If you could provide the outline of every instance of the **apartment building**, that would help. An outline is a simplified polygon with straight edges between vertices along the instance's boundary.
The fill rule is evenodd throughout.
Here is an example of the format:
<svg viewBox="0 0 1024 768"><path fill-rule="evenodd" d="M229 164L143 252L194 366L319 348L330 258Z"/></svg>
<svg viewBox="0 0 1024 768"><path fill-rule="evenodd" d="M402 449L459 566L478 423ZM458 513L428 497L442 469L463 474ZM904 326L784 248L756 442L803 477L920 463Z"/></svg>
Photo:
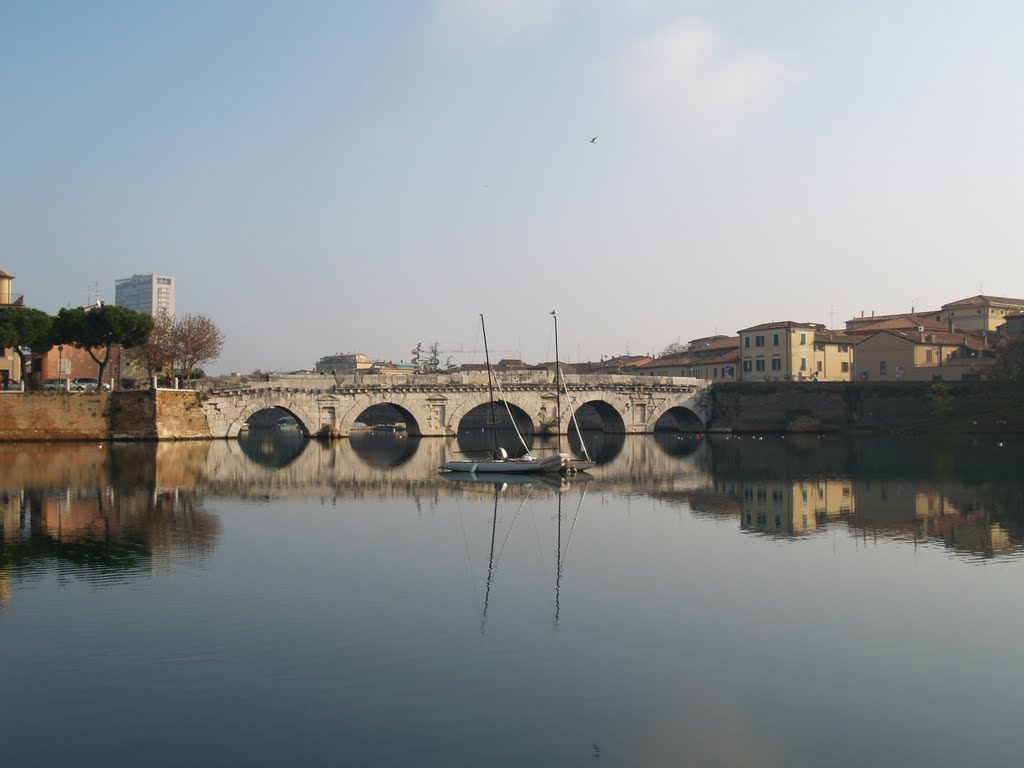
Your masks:
<svg viewBox="0 0 1024 768"><path fill-rule="evenodd" d="M115 305L147 314L155 318L160 317L173 318L175 313L175 280L173 276L151 274L141 275L136 274L129 278L115 280Z"/></svg>
<svg viewBox="0 0 1024 768"><path fill-rule="evenodd" d="M762 324L739 330L740 380L752 381L847 381L852 379L855 338L841 331L830 331L820 324L783 321Z"/></svg>
<svg viewBox="0 0 1024 768"><path fill-rule="evenodd" d="M881 330L862 340L856 347L856 363L859 381L895 381L972 380L978 378L994 361L994 347L980 336L963 333L951 333L920 327L914 330Z"/></svg>

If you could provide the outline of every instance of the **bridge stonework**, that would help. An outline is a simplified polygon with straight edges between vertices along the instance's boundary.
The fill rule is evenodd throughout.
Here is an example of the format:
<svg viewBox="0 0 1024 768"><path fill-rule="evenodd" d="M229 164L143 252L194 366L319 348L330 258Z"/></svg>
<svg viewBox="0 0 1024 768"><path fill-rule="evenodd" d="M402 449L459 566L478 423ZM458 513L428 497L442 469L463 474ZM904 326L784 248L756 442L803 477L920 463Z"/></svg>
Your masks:
<svg viewBox="0 0 1024 768"><path fill-rule="evenodd" d="M484 372L407 376L399 379L387 376L272 376L270 380L208 387L202 393L203 406L212 437L236 437L249 417L266 408L283 408L293 415L309 435L328 434L347 436L366 408L387 403L406 411L408 432L428 436L456 435L462 418L476 407L489 403L487 376ZM532 421L535 432L567 434L572 412L589 403L600 404L606 414L610 407L621 419L622 427L613 427L606 418L604 428L632 433L653 433L656 422L672 408L683 408L695 414L706 427L710 419L709 381L692 378L611 375L593 376L565 375L572 406L563 398L561 424L557 424L557 404L553 374L541 371L501 375L500 390L494 396L524 411Z"/></svg>

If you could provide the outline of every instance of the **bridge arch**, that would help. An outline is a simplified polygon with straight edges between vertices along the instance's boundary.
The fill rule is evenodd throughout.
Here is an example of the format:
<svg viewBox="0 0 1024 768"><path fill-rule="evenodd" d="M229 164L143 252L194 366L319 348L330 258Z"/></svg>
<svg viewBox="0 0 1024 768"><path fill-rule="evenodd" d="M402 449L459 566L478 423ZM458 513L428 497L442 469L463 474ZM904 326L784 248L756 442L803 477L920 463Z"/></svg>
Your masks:
<svg viewBox="0 0 1024 768"><path fill-rule="evenodd" d="M389 406L397 411L405 420L407 435L418 436L423 434L427 426L437 419L431 412L420 403L398 393L392 393L399 396L385 397L375 397L369 394L362 394L355 397L353 402L338 418L337 427L343 435L351 434L352 429L364 414L371 409L383 406Z"/></svg>
<svg viewBox="0 0 1024 768"><path fill-rule="evenodd" d="M563 433L576 432L572 421L574 415L581 431L599 431L607 433L627 433L626 422L619 408L603 399L591 399L585 401L563 416Z"/></svg>
<svg viewBox="0 0 1024 768"><path fill-rule="evenodd" d="M704 401L700 394L689 394L689 396L674 398L665 402L659 407L652 410L648 415L648 419L644 431L650 433L665 431L698 432L704 432L709 420Z"/></svg>
<svg viewBox="0 0 1024 768"><path fill-rule="evenodd" d="M511 410L517 427L522 434L537 434L540 423L544 420L545 412L538 413L536 406L531 404L525 397L517 397L513 394L506 393L505 399L496 399L494 403L496 417L500 425L505 424L511 429L508 419L508 411ZM450 434L457 434L469 416L470 421L465 428L473 428L472 420L476 414L489 418L490 398L485 392L464 398L457 407L448 415L447 425ZM551 419L555 418L552 412Z"/></svg>
<svg viewBox="0 0 1024 768"><path fill-rule="evenodd" d="M230 438L236 438L250 418L261 411L279 409L288 413L298 422L299 430L305 437L314 435L319 426L317 413L308 413L308 408L285 397L269 395L255 397L245 403L239 411L237 416L227 428L226 436Z"/></svg>
<svg viewBox="0 0 1024 768"><path fill-rule="evenodd" d="M665 410L655 422L651 431L655 433L666 432L705 432L705 425L698 415L691 409L683 406L674 406Z"/></svg>

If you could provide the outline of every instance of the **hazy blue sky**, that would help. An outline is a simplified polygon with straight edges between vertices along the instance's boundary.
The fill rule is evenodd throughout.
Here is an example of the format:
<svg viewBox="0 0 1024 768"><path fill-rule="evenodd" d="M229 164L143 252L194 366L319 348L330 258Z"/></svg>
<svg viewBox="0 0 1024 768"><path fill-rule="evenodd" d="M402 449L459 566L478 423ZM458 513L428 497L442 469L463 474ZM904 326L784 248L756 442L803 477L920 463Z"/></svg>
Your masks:
<svg viewBox="0 0 1024 768"><path fill-rule="evenodd" d="M978 293L1024 297L1024 3L991 1L621 0L128 1L52 2L1 0L0 5L0 264L30 304L51 312L99 296L112 302L114 279L139 272L175 275L178 312L211 316L228 336L218 371L309 368L320 355L346 350L405 361L416 341L470 349L483 311L495 356L552 359L549 310L559 309L563 359L658 351L668 343L782 319L840 324L855 314L928 308Z"/></svg>

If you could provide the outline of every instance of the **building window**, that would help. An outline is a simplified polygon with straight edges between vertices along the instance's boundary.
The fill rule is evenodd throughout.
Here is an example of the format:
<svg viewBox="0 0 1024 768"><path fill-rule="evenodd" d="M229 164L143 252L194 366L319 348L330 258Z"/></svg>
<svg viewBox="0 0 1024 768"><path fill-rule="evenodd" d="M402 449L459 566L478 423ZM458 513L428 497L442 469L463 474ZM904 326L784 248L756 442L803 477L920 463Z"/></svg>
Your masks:
<svg viewBox="0 0 1024 768"><path fill-rule="evenodd" d="M755 338L755 346L760 347L765 347L765 337L762 335L760 335Z"/></svg>
<svg viewBox="0 0 1024 768"><path fill-rule="evenodd" d="M823 361L818 360L816 364L816 368L818 373L822 373L823 371Z"/></svg>
<svg viewBox="0 0 1024 768"><path fill-rule="evenodd" d="M925 353L925 362L929 363L933 362L933 349L927 349Z"/></svg>
<svg viewBox="0 0 1024 768"><path fill-rule="evenodd" d="M801 333L800 336L800 344L802 345L806 344L806 333Z"/></svg>
<svg viewBox="0 0 1024 768"><path fill-rule="evenodd" d="M883 359L879 364L879 374L883 376L887 375L887 362Z"/></svg>
<svg viewBox="0 0 1024 768"><path fill-rule="evenodd" d="M807 364L807 358L801 358L800 370L802 371L806 371L808 369Z"/></svg>
<svg viewBox="0 0 1024 768"><path fill-rule="evenodd" d="M850 363L845 361L841 363L841 371L844 373L849 373L850 369Z"/></svg>
<svg viewBox="0 0 1024 768"><path fill-rule="evenodd" d="M743 361L743 371L747 373L751 372L752 368L750 359Z"/></svg>
<svg viewBox="0 0 1024 768"><path fill-rule="evenodd" d="M781 358L777 357L773 357L771 361L771 370L776 371L780 371L782 367L781 364Z"/></svg>
<svg viewBox="0 0 1024 768"><path fill-rule="evenodd" d="M756 371L761 372L765 371L765 363L764 359L757 359L755 362L755 367Z"/></svg>
<svg viewBox="0 0 1024 768"><path fill-rule="evenodd" d="M749 349L750 345L750 338L751 337L748 336L744 337L744 347Z"/></svg>
<svg viewBox="0 0 1024 768"><path fill-rule="evenodd" d="M779 335L780 334L777 333L773 334L773 345L775 346L779 346Z"/></svg>

